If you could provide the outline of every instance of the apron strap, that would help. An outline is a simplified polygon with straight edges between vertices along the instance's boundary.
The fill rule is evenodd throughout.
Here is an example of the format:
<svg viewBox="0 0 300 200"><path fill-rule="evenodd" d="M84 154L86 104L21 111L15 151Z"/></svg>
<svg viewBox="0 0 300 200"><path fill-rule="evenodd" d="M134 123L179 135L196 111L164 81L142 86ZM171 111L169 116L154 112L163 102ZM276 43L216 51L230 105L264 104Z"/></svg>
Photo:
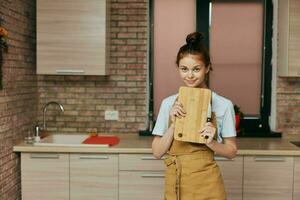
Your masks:
<svg viewBox="0 0 300 200"><path fill-rule="evenodd" d="M180 200L180 184L181 176L182 166L180 160L176 155L169 155L168 157L164 159L164 162L167 167L173 164L175 165L176 172L175 189L176 196L176 200Z"/></svg>

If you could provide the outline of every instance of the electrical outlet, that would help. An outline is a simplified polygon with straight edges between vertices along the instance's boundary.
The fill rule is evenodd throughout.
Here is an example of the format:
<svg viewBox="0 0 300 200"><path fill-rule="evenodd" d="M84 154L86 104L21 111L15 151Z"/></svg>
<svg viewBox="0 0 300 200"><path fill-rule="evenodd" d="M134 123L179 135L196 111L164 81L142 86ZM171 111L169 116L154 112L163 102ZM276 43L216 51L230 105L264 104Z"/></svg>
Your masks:
<svg viewBox="0 0 300 200"><path fill-rule="evenodd" d="M105 111L105 120L119 120L119 112L117 111L111 110L113 111Z"/></svg>

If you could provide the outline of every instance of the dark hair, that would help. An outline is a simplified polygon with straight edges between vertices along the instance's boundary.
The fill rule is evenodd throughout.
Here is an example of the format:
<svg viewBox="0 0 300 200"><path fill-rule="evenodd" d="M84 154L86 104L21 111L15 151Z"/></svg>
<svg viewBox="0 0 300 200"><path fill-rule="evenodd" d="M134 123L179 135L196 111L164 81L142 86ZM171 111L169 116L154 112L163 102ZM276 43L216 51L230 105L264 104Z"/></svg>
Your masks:
<svg viewBox="0 0 300 200"><path fill-rule="evenodd" d="M177 55L176 62L177 66L179 66L179 63L180 59L181 59L188 54L197 55L199 56L204 63L206 67L210 66L211 64L209 52L205 46L204 41L203 43L204 38L203 34L199 32L194 32L187 35L186 40L186 44L181 47Z"/></svg>

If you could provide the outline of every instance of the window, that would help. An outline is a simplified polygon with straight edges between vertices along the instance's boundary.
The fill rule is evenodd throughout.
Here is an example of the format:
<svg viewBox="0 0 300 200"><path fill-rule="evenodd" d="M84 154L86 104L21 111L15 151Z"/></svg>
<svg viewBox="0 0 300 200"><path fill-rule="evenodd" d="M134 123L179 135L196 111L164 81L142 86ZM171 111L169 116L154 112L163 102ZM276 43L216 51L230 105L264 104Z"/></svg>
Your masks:
<svg viewBox="0 0 300 200"><path fill-rule="evenodd" d="M174 88L164 92L161 88L168 88L167 83L155 83L157 76L163 76L162 73L158 75L162 68L167 68L169 73L164 75L167 81L173 79L176 73L175 62L176 54L179 48L166 46L164 50L157 54L155 47L157 41L163 38L155 32L155 28L169 30L168 34L163 36L172 43L171 39L176 37L176 34L180 34L181 41L176 40L178 44L182 45L187 34L195 30L203 32L206 36L211 53L214 70L210 78L210 87L218 93L230 99L239 106L245 114L245 118L243 126L245 131L245 136L271 136L269 125L270 108L271 104L271 81L272 67L271 63L272 51L272 21L273 13L272 0L249 0L245 1L227 0L198 0L182 1L188 3L189 8L195 6L195 13L182 11L186 18L185 21L190 25L180 25L180 21L175 17L158 21L158 17L154 7L159 5L160 0L150 0L150 4L151 34L150 39L151 43L150 54L150 91L149 116L151 120L154 112L154 119L156 118L159 106L163 97L165 97L175 93ZM166 51L174 51L166 60L171 60L171 64L158 64L156 60L158 54L162 60ZM164 9L166 14L172 15L174 4L166 4ZM240 6L246 6L247 10L241 13L244 16L236 16L236 11L241 9ZM239 40L238 46L230 46L234 40ZM248 24L242 29L238 27L239 23ZM192 28L194 16L196 19L195 29ZM178 33L172 29L172 26L178 26ZM226 23L228 28L237 30L225 31ZM180 10L183 9L183 5L177 5ZM250 94L245 99L243 93ZM239 52L239 48L243 48L244 52ZM182 3L181 1L176 1L176 5ZM175 83L176 87L180 86L180 83ZM223 71L229 71L226 76ZM160 98L155 98L159 92ZM250 46L252 50L246 52ZM182 13L177 12L177 17ZM233 34L244 34L240 36ZM235 19L240 17L239 21ZM230 90L224 90L225 87ZM227 13L228 17L224 18ZM251 71L252 75L248 76ZM278 135L272 134L273 137ZM186 5L184 9L188 9ZM190 16L186 16L188 12ZM221 51L225 51L224 55ZM219 24L224 26L217 26Z"/></svg>
<svg viewBox="0 0 300 200"><path fill-rule="evenodd" d="M272 51L272 25L273 9L272 0L249 0L245 1L227 0L197 0L197 31L201 31L206 33L210 37L208 46L210 49L213 63L216 70L210 81L210 86L218 92L220 84L222 88L222 95L226 96L241 107L245 114L245 118L243 126L246 136L270 136L269 118L270 114L271 98L271 83L272 67L271 63ZM236 46L232 46L234 40ZM251 52L246 48L252 48ZM240 23L243 27L238 28ZM227 91L223 88L230 88ZM273 133L272 136L279 136ZM235 78L240 75L241 77ZM232 82L236 80L236 83Z"/></svg>

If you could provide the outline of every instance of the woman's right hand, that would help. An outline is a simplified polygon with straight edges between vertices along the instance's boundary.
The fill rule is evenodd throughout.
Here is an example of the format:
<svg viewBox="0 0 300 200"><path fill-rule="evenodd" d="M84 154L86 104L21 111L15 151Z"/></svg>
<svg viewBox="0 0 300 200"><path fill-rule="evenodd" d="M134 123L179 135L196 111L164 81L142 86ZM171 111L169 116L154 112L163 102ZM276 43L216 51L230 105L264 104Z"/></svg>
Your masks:
<svg viewBox="0 0 300 200"><path fill-rule="evenodd" d="M186 116L186 112L185 111L183 108L183 105L179 102L177 100L171 109L169 113L170 118L172 123L176 122L175 121L175 119L176 117L181 118Z"/></svg>

